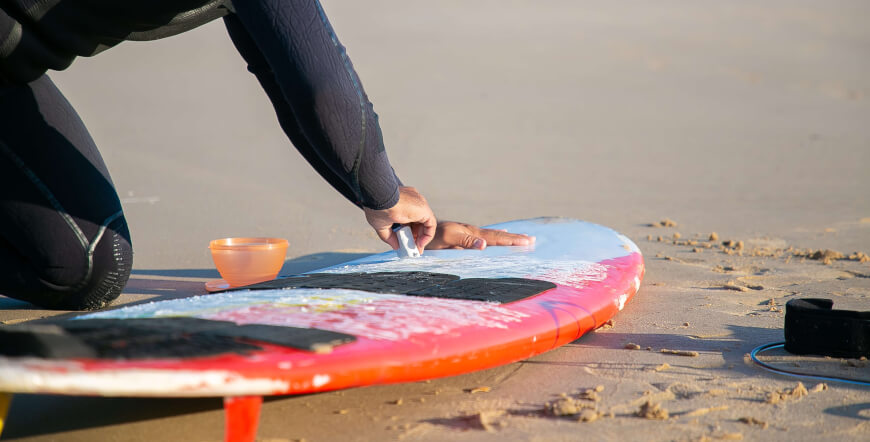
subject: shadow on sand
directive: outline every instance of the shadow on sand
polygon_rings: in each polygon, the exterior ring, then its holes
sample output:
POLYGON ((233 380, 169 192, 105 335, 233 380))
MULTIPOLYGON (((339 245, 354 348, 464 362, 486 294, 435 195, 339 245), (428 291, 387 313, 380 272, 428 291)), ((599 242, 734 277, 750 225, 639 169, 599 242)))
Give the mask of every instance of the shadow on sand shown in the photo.
MULTIPOLYGON (((278 277, 290 276, 344 263, 356 259, 371 255, 371 253, 323 252, 296 257, 285 261, 278 277)), ((220 276, 216 269, 212 268, 205 269, 134 269, 130 278, 141 277, 163 277, 169 280, 176 278, 219 278, 220 276)))

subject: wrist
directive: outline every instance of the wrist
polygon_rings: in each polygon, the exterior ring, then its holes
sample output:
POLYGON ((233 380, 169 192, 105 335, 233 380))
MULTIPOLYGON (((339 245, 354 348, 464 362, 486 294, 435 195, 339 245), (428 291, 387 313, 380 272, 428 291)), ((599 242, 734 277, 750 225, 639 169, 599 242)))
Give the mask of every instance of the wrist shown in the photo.
POLYGON ((380 202, 364 202, 359 206, 365 210, 373 210, 377 211, 386 210, 390 209, 394 207, 398 204, 400 197, 400 186, 396 186, 394 190, 390 196, 386 199, 380 202))

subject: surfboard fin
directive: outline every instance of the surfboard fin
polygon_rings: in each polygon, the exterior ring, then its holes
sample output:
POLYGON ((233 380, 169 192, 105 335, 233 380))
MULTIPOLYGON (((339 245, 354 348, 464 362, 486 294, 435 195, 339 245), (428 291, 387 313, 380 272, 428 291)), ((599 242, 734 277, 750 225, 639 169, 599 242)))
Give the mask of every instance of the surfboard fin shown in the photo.
POLYGON ((256 439, 263 396, 236 396, 236 397, 224 397, 225 423, 225 441, 230 442, 254 442, 256 439))
POLYGON ((12 398, 12 394, 8 393, 0 392, 0 434, 2 434, 3 427, 7 417, 11 402, 12 398))

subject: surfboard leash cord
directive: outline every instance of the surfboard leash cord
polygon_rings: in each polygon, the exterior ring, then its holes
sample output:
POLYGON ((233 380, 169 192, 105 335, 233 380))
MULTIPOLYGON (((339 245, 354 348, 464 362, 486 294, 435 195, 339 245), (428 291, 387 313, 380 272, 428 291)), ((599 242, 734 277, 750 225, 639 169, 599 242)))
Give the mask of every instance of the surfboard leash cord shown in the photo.
POLYGON ((762 352, 773 349, 785 347, 785 341, 780 341, 761 345, 757 347, 750 352, 750 357, 753 363, 766 370, 783 375, 795 377, 799 377, 852 384, 864 386, 870 386, 870 382, 856 379, 833 376, 828 376, 804 373, 778 368, 770 365, 758 359, 757 355, 762 352))

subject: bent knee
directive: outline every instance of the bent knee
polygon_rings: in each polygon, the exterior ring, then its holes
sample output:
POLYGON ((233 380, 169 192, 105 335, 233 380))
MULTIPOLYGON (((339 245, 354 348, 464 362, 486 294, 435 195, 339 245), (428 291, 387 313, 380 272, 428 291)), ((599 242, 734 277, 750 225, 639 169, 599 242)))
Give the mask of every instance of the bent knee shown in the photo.
POLYGON ((40 280, 47 286, 52 289, 59 291, 68 291, 73 290, 78 286, 85 284, 92 270, 89 264, 88 256, 84 253, 79 253, 80 256, 65 259, 61 262, 50 262, 41 266, 37 270, 40 280))
MULTIPOLYGON (((58 287, 53 297, 57 301, 54 307, 71 310, 92 310, 104 307, 120 296, 129 278, 132 268, 132 248, 129 242, 125 237, 110 230, 97 247, 90 259, 84 274, 80 274, 79 285, 63 288, 58 287)), ((59 272, 55 275, 62 275, 67 282, 73 278, 72 273, 66 274, 59 272)))

